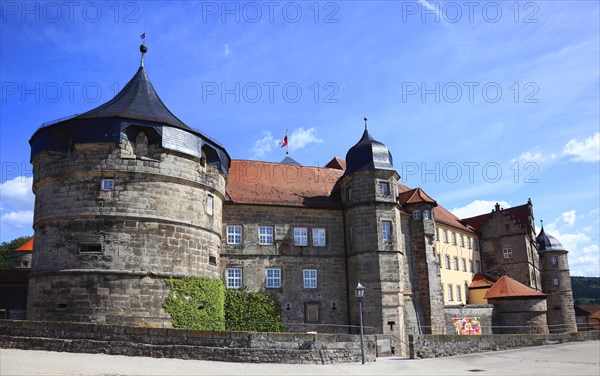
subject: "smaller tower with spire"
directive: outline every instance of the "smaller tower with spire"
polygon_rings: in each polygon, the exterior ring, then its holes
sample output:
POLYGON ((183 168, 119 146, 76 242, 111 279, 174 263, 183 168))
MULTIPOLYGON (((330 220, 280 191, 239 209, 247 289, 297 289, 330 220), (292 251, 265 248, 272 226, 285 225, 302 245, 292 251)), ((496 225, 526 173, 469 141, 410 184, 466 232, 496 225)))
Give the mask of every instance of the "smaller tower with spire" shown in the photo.
POLYGON ((542 221, 542 227, 540 232, 536 239, 538 247, 542 280, 542 291, 547 294, 547 321, 550 332, 576 332, 577 330, 569 267, 567 254, 568 252, 557 239, 545 232, 542 221))

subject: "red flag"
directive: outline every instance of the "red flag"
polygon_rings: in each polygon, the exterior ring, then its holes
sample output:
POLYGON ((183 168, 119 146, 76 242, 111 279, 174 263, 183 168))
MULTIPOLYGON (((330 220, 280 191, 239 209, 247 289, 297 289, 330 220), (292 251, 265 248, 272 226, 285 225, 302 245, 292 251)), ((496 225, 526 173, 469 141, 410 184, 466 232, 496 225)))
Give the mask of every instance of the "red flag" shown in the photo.
POLYGON ((286 134, 283 139, 282 145, 281 146, 282 148, 287 146, 288 143, 287 134, 286 134))

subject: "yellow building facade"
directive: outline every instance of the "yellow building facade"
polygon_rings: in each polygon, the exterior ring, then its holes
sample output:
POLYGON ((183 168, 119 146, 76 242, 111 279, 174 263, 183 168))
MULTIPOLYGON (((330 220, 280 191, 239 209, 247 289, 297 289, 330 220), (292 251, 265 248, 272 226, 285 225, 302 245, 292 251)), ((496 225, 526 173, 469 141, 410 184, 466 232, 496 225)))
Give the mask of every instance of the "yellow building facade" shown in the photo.
POLYGON ((475 273, 481 273, 481 259, 478 244, 478 238, 476 233, 467 228, 461 229, 440 222, 436 222, 436 251, 440 268, 442 286, 445 305, 463 304, 467 304, 471 303, 468 287, 472 280, 475 273))

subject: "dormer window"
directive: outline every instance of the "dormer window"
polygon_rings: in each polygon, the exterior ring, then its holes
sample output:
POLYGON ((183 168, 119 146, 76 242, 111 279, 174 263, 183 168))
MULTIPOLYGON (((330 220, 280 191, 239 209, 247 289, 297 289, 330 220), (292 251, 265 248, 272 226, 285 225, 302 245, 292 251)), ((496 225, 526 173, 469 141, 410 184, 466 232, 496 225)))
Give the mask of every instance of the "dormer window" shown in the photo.
POLYGON ((413 219, 418 220, 420 219, 420 212, 419 210, 415 210, 413 212, 412 211, 413 219))
POLYGON ((431 215, 430 217, 430 210, 425 210, 427 209, 423 210, 423 219, 430 219, 431 215))
POLYGON ((379 182, 379 192, 381 195, 386 197, 390 195, 390 190, 389 183, 387 182, 379 182))

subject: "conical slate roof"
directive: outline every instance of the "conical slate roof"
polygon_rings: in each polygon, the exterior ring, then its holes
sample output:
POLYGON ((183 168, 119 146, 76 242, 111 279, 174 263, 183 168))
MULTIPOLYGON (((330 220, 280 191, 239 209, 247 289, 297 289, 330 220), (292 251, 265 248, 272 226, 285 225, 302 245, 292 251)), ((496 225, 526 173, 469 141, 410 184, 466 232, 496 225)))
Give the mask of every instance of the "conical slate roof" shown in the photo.
POLYGON ((124 118, 141 120, 166 124, 189 131, 193 131, 172 113, 160 99, 148 77, 143 66, 141 66, 133 77, 119 93, 111 100, 96 108, 77 116, 76 119, 103 118, 117 117, 124 118))
POLYGON ((550 252, 552 251, 567 252, 559 241, 554 237, 545 233, 543 226, 541 230, 536 239, 538 246, 538 252, 550 252))
POLYGON ((391 154, 387 147, 382 143, 374 139, 369 133, 367 128, 365 126, 365 130, 359 142, 351 148, 346 155, 346 167, 345 176, 359 171, 377 169, 390 170, 394 170, 393 163, 393 159, 391 154))

